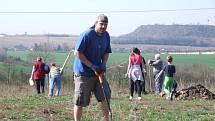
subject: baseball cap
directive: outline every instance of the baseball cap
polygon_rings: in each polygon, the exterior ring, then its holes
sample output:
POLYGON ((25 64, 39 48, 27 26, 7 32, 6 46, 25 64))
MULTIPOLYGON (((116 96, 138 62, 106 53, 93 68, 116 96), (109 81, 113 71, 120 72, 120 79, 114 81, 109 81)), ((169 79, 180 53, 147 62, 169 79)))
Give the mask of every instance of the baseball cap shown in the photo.
POLYGON ((104 22, 108 23, 108 17, 106 15, 102 14, 100 14, 99 16, 98 14, 97 21, 104 22))

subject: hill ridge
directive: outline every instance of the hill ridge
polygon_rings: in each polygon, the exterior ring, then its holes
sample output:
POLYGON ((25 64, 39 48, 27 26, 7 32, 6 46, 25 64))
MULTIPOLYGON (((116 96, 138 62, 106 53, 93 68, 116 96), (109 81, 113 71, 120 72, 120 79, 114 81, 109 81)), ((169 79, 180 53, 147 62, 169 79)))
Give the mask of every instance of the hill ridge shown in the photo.
POLYGON ((200 46, 215 46, 215 26, 211 25, 180 25, 176 24, 172 25, 161 25, 155 24, 157 25, 142 25, 137 28, 133 32, 116 37, 113 38, 112 43, 119 44, 146 44, 151 44, 170 45, 181 45, 200 46))

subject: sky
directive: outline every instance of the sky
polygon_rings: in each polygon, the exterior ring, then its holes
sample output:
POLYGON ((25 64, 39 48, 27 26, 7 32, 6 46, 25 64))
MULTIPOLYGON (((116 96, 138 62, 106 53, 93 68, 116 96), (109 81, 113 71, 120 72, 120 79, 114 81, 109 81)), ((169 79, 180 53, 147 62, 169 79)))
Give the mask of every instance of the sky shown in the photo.
POLYGON ((138 27, 142 25, 147 25, 162 24, 166 25, 177 24, 196 24, 211 25, 215 25, 215 0, 0 0, 0 33, 11 34, 23 34, 26 32, 29 34, 67 34, 78 35, 86 29, 93 25, 96 19, 99 14, 104 14, 108 16, 109 21, 107 30, 111 36, 117 36, 129 33, 133 31, 138 27), (209 9, 202 9, 204 8, 211 8, 209 9), (194 9, 200 9, 198 10, 192 10, 194 9))

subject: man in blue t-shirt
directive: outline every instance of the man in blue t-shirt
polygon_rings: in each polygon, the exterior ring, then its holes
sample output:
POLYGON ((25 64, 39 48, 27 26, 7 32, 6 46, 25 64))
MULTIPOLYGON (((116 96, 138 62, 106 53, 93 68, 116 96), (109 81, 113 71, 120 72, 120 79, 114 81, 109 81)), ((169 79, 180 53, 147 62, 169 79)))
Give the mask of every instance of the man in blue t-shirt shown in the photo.
POLYGON ((106 70, 106 65, 109 55, 109 53, 111 53, 110 41, 110 37, 108 32, 106 31, 108 23, 108 17, 103 14, 102 14, 98 16, 96 21, 94 25, 82 33, 81 34, 76 44, 75 49, 74 55, 76 56, 73 69, 74 73, 75 88, 74 95, 74 117, 75 121, 80 121, 81 119, 82 111, 82 107, 85 107, 89 105, 90 99, 92 92, 94 93, 96 98, 101 104, 102 109, 105 120, 108 120, 108 104, 106 100, 105 101, 105 96, 109 102, 111 95, 109 85, 105 78, 104 73, 106 70), (104 82, 102 82, 105 95, 103 94, 102 86, 101 85, 98 79, 98 75, 102 75, 103 81, 104 82))

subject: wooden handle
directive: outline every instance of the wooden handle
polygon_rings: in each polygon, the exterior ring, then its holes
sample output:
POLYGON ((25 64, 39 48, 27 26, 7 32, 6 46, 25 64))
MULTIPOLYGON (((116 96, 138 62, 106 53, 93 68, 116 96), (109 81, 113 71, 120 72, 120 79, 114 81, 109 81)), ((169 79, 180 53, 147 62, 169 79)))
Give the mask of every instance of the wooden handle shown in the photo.
POLYGON ((99 75, 98 77, 101 84, 103 82, 102 77, 102 75, 99 75))
POLYGON ((95 73, 99 80, 102 85, 103 82, 103 73, 97 74, 99 73, 95 73))
POLYGON ((65 60, 61 69, 61 73, 62 73, 67 62, 70 56, 72 51, 70 51, 65 60))

